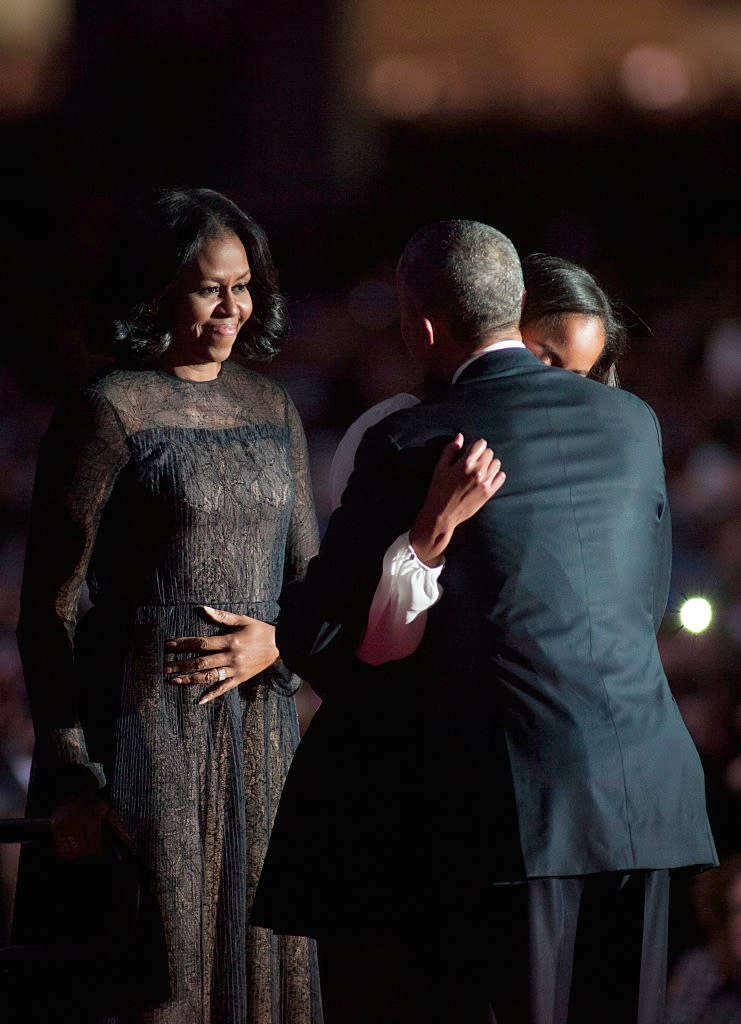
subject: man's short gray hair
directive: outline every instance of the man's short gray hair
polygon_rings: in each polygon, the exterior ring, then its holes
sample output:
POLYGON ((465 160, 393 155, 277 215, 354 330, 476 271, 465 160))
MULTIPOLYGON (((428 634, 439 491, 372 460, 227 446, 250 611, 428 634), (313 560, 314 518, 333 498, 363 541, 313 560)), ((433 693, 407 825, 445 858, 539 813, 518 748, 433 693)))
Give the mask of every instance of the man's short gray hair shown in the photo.
POLYGON ((524 285, 520 260, 513 244, 504 234, 483 223, 463 220, 446 220, 424 226, 415 233, 404 248, 398 267, 399 284, 420 313, 428 317, 444 317, 463 340, 476 341, 490 333, 519 323, 524 285))

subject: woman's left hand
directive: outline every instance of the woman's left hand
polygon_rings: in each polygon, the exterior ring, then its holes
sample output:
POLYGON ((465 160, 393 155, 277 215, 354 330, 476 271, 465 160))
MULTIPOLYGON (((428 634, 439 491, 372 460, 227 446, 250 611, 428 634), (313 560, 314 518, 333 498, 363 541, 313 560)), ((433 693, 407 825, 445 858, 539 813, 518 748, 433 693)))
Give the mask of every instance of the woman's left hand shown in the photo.
POLYGON ((216 622, 235 628, 230 633, 208 637, 184 637, 168 640, 164 647, 171 652, 201 652, 198 657, 176 658, 165 666, 172 683, 180 685, 215 685, 199 700, 199 704, 205 704, 255 676, 274 663, 279 656, 275 641, 275 630, 272 625, 251 617, 204 606, 205 613, 216 622))

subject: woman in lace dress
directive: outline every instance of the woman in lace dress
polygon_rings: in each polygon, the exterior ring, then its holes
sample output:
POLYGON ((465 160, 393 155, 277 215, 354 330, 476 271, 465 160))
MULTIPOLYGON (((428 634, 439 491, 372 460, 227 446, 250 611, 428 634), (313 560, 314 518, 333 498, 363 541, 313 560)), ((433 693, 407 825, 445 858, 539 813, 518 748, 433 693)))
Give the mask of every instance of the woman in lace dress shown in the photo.
MULTIPOLYGON (((249 924, 250 907, 282 784, 299 735, 293 697, 298 683, 279 662, 273 627, 283 586, 302 573, 317 544, 303 429, 292 403, 280 386, 228 359, 233 351, 253 359, 270 359, 282 338, 285 317, 263 231, 230 201, 209 189, 158 193, 131 226, 106 295, 117 364, 60 408, 43 443, 38 466, 18 633, 38 741, 28 813, 52 813, 57 850, 69 859, 97 852, 103 823, 125 829, 142 869, 146 963, 120 1020, 180 1024, 319 1024, 321 1012, 314 947, 308 939, 276 936, 249 924), (92 607, 76 625, 83 582, 87 581, 92 607), (155 965, 160 942, 166 968, 159 979, 155 965)), ((33 916, 33 863, 27 861, 18 899, 18 930, 33 916)))

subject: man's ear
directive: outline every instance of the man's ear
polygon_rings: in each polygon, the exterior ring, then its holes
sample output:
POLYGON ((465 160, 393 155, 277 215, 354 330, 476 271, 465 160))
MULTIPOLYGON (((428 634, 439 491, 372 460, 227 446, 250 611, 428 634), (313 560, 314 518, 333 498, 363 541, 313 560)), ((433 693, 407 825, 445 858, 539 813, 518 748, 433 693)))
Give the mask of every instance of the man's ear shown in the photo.
POLYGON ((436 343, 437 338, 436 337, 435 330, 432 323, 428 318, 423 318, 424 342, 425 348, 432 348, 436 343))
POLYGON ((418 316, 406 320, 403 338, 407 349, 413 357, 427 359, 433 347, 436 338, 433 326, 429 319, 418 316))

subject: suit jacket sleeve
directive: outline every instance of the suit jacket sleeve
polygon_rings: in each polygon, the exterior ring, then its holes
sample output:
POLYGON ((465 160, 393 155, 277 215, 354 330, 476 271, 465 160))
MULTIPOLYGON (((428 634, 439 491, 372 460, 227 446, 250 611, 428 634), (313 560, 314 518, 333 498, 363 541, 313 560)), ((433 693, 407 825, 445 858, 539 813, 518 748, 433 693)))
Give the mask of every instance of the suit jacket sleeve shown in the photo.
POLYGON ((659 524, 654 575, 653 600, 653 611, 654 627, 657 633, 667 608, 670 587, 672 558, 672 536, 670 511, 664 478, 661 431, 656 414, 650 410, 656 429, 658 438, 662 501, 657 511, 659 518, 659 524))
POLYGON ((287 587, 283 594, 277 630, 277 639, 282 658, 291 669, 309 681, 321 696, 346 673, 367 621, 369 607, 382 570, 383 556, 390 544, 410 526, 423 498, 431 470, 430 457, 426 450, 402 451, 387 433, 385 423, 366 434, 357 453, 354 471, 343 495, 342 503, 331 518, 318 555, 310 562, 306 576, 287 587))

